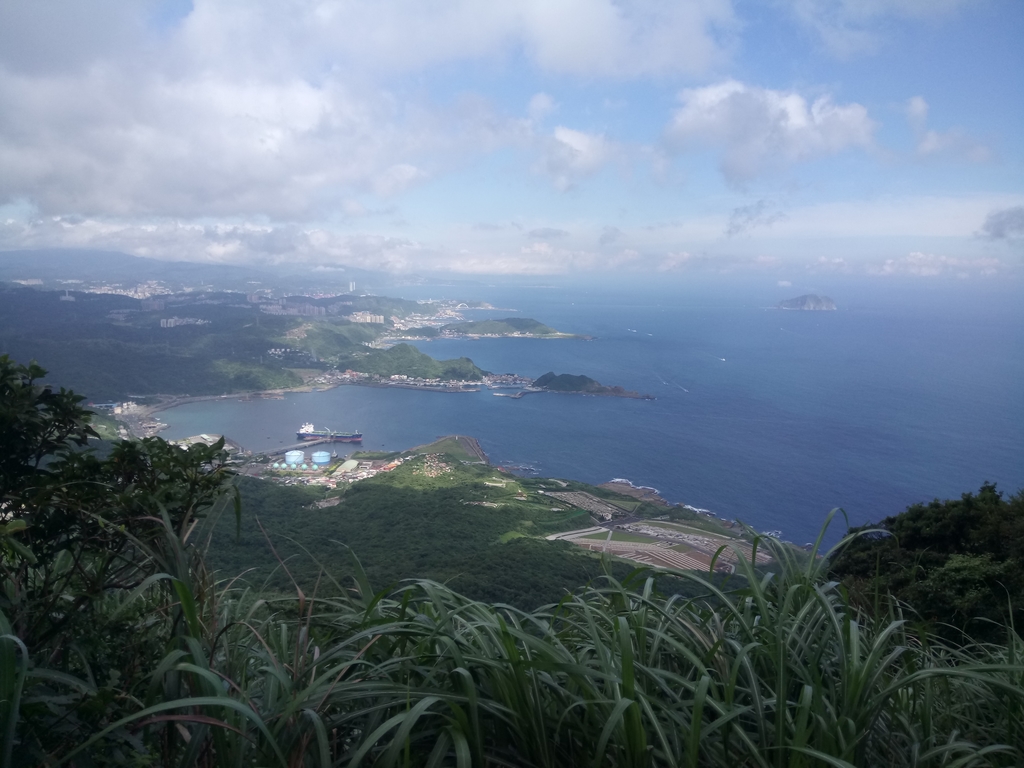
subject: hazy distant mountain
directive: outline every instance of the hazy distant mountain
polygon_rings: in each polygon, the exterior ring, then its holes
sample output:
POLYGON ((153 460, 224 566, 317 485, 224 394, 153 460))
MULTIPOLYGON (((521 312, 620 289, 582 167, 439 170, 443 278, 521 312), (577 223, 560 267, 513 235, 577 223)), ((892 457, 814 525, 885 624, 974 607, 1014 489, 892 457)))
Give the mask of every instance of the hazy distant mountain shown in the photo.
POLYGON ((837 306, 831 298, 814 294, 807 294, 795 298, 786 300, 779 303, 776 308, 788 310, 801 310, 824 311, 836 310, 837 306))
POLYGON ((0 251, 0 282, 41 281, 33 284, 52 289, 75 288, 69 281, 81 281, 85 283, 134 284, 149 281, 160 281, 173 290, 204 285, 218 290, 251 291, 260 288, 273 288, 281 291, 301 293, 306 289, 346 289, 352 280, 363 290, 389 282, 378 273, 338 265, 337 269, 316 271, 302 264, 258 267, 151 259, 118 252, 77 249, 39 249, 32 250, 0 251))

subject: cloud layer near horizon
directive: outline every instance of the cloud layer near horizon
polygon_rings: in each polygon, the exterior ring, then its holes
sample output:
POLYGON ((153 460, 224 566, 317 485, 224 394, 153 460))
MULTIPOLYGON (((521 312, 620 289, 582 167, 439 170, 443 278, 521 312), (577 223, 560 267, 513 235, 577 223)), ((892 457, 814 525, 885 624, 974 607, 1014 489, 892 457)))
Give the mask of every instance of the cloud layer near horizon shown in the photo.
MULTIPOLYGON (((678 2, 590 0, 426 4, 399 0, 252 4, 218 0, 125 4, 113 2, 65 3, 50 11, 26 3, 0 6, 0 223, 0 248, 67 245, 109 248, 168 258, 241 262, 292 259, 400 270, 424 268, 485 272, 561 272, 582 269, 661 269, 688 265, 814 261, 816 231, 841 239, 886 228, 865 220, 881 207, 863 199, 822 201, 819 224, 807 222, 813 178, 800 175, 820 163, 855 162, 863 173, 885 173, 885 164, 967 161, 992 164, 992 151, 964 128, 937 120, 931 99, 908 93, 902 109, 913 145, 906 151, 887 146, 880 129, 888 116, 886 105, 841 95, 842 87, 750 82, 723 74, 739 68, 750 23, 729 0, 678 2), (707 207, 705 163, 719 169, 714 207, 707 207), (848 220, 828 216, 827 205, 846 209, 848 220), (517 223, 482 228, 479 219, 517 223)), ((776 23, 811 31, 830 56, 849 57, 874 51, 884 25, 954 17, 964 4, 796 0, 778 6, 776 23)), ((1024 202, 1022 194, 976 191, 940 196, 960 208, 929 225, 917 209, 935 196, 902 191, 895 209, 912 212, 899 237, 952 237, 988 248, 1016 248, 1015 226, 998 217, 1024 202)), ((909 252, 904 243, 892 243, 884 255, 909 252)))

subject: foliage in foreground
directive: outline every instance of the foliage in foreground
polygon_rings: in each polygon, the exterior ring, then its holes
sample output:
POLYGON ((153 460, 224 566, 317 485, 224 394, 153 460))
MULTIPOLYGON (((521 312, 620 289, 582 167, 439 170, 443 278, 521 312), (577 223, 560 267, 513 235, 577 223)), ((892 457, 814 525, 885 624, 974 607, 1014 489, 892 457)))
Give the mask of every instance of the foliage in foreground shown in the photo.
POLYGON ((22 703, 9 712, 18 743, 15 756, 34 762, 45 754, 114 763, 147 758, 160 765, 616 765, 631 766, 764 765, 1015 765, 1021 757, 1023 704, 1020 637, 1012 636, 1010 646, 959 647, 935 642, 923 645, 895 618, 877 625, 857 621, 834 585, 821 582, 813 564, 807 571, 791 569, 735 593, 708 593, 708 599, 688 602, 657 597, 642 577, 627 585, 608 580, 546 609, 529 613, 468 600, 434 582, 415 582, 389 594, 374 594, 365 582, 342 596, 265 602, 237 586, 215 592, 196 570, 166 577, 175 588, 136 597, 147 608, 132 613, 164 656, 133 676, 102 688, 90 682, 87 660, 80 660, 75 679, 40 662, 26 666, 16 639, 5 639, 5 678, 23 684, 22 703), (117 715, 78 731, 55 731, 62 718, 118 700, 117 715))
POLYGON ((375 593, 359 570, 350 590, 325 576, 316 591, 269 600, 238 583, 214 584, 191 533, 228 484, 216 450, 185 451, 152 441, 121 444, 105 461, 70 456, 70 445, 88 430, 73 394, 48 392, 35 384, 39 369, 17 367, 0 357, 0 474, 3 509, 0 641, 0 764, 212 766, 456 765, 463 766, 929 766, 1018 765, 1024 755, 1024 641, 1010 630, 1004 644, 960 645, 910 633, 894 605, 878 620, 861 616, 815 557, 800 562, 773 540, 762 541, 781 561, 777 574, 762 576, 743 563, 744 587, 730 590, 695 574, 681 574, 704 592, 697 598, 662 597, 641 571, 620 582, 608 577, 536 612, 474 601, 434 582, 412 581, 386 593, 375 593), (36 526, 55 520, 73 523, 68 532, 42 536, 36 526), (7 437, 23 426, 28 437, 9 455, 7 437), (72 473, 89 460, 92 478, 72 473))
POLYGON ((1024 626, 1024 543, 1024 490, 1006 499, 993 484, 985 483, 976 494, 966 493, 959 499, 913 505, 899 515, 853 530, 859 534, 833 561, 830 571, 846 585, 860 605, 871 607, 879 595, 892 596, 914 607, 919 618, 929 624, 929 628, 954 638, 964 632, 979 639, 1001 640, 1006 622, 1024 626))

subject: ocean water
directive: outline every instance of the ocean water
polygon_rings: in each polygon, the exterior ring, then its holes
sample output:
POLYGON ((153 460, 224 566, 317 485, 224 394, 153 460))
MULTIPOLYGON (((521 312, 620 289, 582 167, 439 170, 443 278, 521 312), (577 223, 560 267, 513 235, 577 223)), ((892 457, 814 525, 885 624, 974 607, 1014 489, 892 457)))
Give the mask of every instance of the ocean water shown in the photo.
MULTIPOLYGON (((840 304, 837 312, 786 312, 767 308, 780 300, 809 290, 734 280, 697 283, 590 285, 551 282, 541 285, 410 288, 387 292, 411 298, 444 297, 484 300, 568 332, 594 336, 594 340, 441 340, 417 345, 436 358, 468 356, 484 369, 537 376, 547 371, 578 373, 656 396, 655 401, 542 394, 512 400, 491 394, 443 394, 349 386, 275 400, 243 402, 233 399, 189 404, 163 412, 168 439, 204 432, 224 433, 253 451, 292 443, 299 424, 364 431, 364 448, 400 450, 449 434, 475 435, 493 462, 533 466, 540 474, 598 483, 617 477, 657 488, 669 501, 688 503, 801 543, 815 538, 828 511, 840 506, 854 525, 897 513, 913 502, 958 496, 992 480, 1009 493, 1024 488, 1024 311, 1013 286, 846 281, 817 288, 840 304)), ((469 313, 470 319, 508 316, 507 311, 469 313)), ((827 540, 834 541, 846 527, 835 524, 827 540)))

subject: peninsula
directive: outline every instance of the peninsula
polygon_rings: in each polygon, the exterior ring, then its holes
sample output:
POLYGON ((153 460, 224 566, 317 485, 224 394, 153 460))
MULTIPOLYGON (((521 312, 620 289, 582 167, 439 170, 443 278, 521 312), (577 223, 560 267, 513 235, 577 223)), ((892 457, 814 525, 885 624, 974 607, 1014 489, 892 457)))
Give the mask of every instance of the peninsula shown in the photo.
POLYGON ((652 400, 656 398, 648 394, 642 395, 634 391, 627 390, 620 386, 605 386, 593 379, 583 375, 559 374, 550 371, 533 381, 533 387, 541 390, 554 392, 631 398, 652 400))
POLYGON ((447 338, 460 337, 507 337, 530 338, 580 338, 574 335, 560 332, 532 318, 516 318, 508 318, 454 323, 443 326, 440 330, 440 335, 447 338))
POLYGON ((785 300, 776 305, 776 309, 791 310, 832 311, 837 309, 835 302, 829 297, 813 294, 807 294, 791 299, 785 300))

